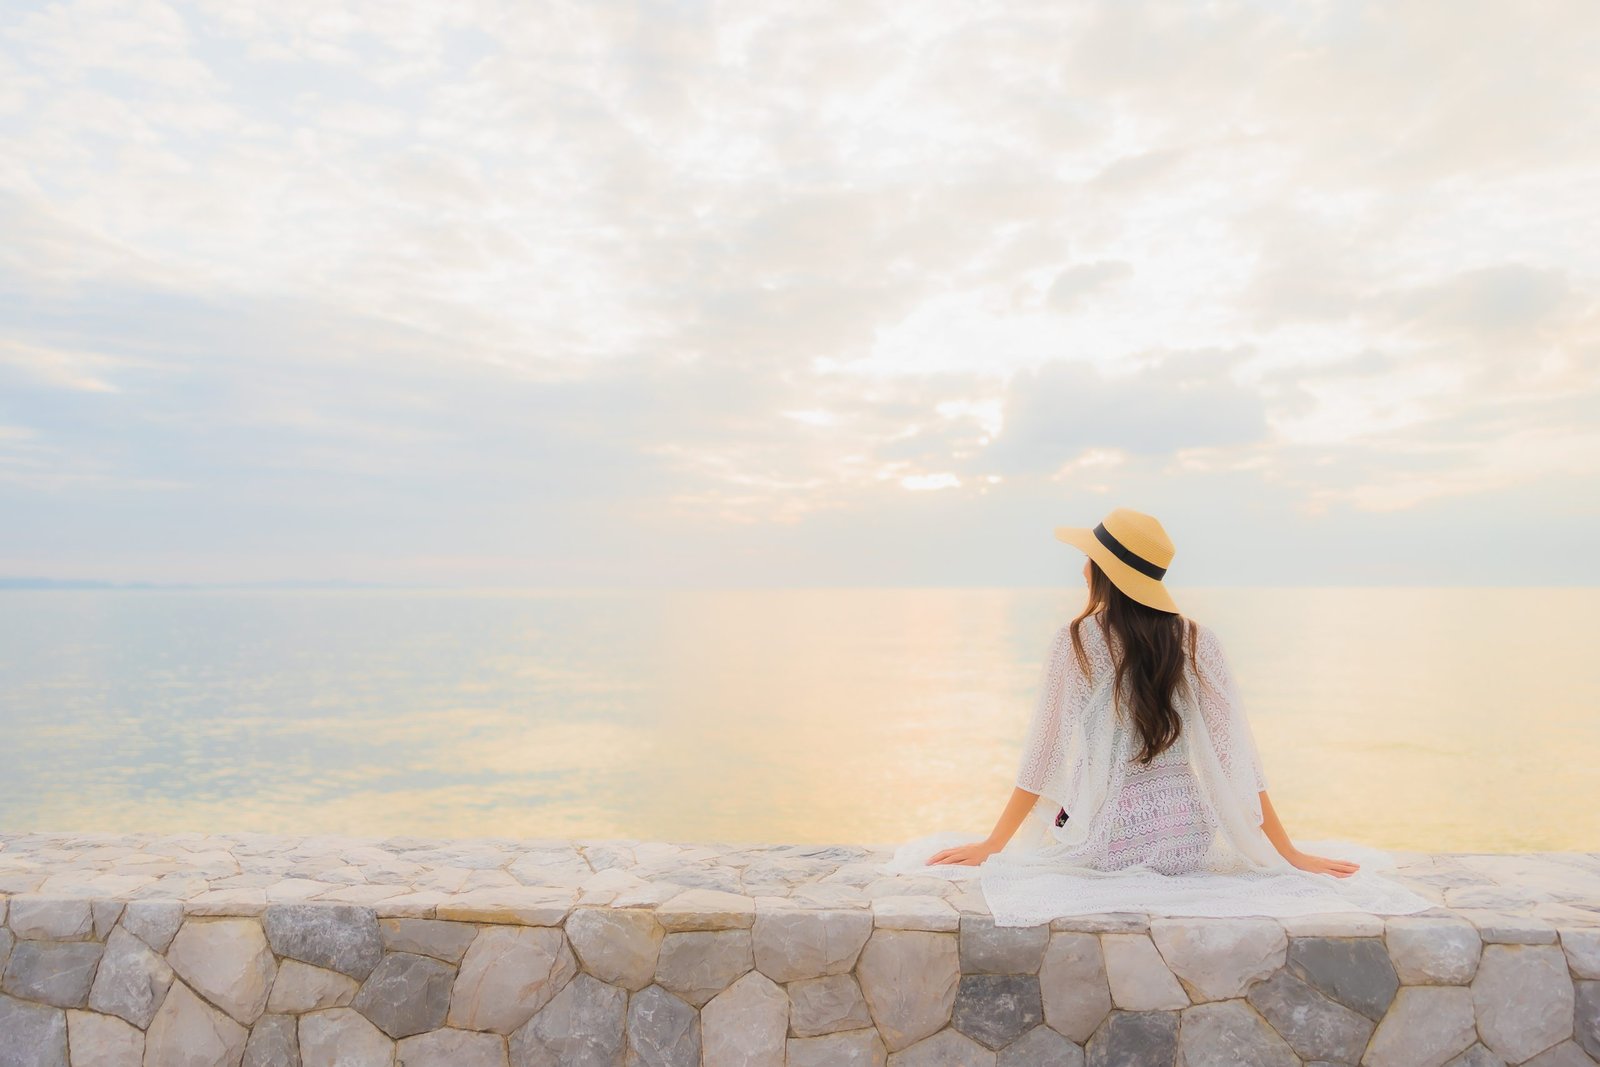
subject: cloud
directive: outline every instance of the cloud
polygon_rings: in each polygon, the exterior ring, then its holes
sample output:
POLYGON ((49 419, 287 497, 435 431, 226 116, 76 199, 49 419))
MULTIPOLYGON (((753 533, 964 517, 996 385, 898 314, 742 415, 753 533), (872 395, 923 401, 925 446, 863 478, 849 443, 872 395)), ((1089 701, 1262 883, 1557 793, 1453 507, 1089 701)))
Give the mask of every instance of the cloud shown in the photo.
POLYGON ((1228 369, 1246 353, 1160 353, 1133 373, 1109 378, 1082 363, 1056 363, 1014 376, 1007 388, 1003 427, 996 442, 983 452, 982 464, 1000 474, 1051 473, 1090 450, 1117 450, 1139 456, 1171 455, 1180 449, 1245 444, 1261 440, 1266 427, 1259 393, 1231 382, 1228 369))
POLYGON ((852 544, 904 566, 934 566, 931 546, 901 556, 894 543, 934 519, 981 543, 1063 500, 1090 509, 1122 494, 1199 523, 1225 498, 1302 536, 1397 520, 1422 545, 1462 501, 1543 508, 1568 530, 1600 533, 1589 500, 1600 476, 1600 235, 1588 202, 1600 160, 1600 119, 1587 103, 1600 20, 1579 0, 1514 10, 1417 0, 1373 7, 1308 4, 855 5, 846 17, 825 8, 456 4, 141 2, 114 12, 72 1, 20 14, 0 44, 0 506, 17 518, 0 569, 145 577, 257 573, 305 577, 518 576, 541 581, 684 575, 834 575, 852 544))
POLYGON ((1131 275, 1133 269, 1126 262, 1102 261, 1076 265, 1063 269, 1049 288, 1046 301, 1053 310, 1062 311, 1069 310, 1087 295, 1104 286, 1131 275))

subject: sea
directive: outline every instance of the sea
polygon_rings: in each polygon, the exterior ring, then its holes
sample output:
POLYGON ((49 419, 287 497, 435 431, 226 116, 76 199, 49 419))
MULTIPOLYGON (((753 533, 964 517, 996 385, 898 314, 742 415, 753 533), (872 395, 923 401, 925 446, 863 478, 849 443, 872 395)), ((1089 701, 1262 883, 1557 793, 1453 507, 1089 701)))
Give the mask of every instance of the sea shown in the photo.
MULTIPOLYGON (((57 589, 0 591, 0 831, 208 832, 889 844, 944 829, 986 835, 1009 797, 1052 634, 1081 610, 1085 590, 1076 588, 858 588, 651 590, 287 589, 57 589)), ((1488 852, 1600 849, 1600 588, 1201 588, 1174 588, 1183 610, 1222 638, 1263 763, 1271 799, 1292 838, 1357 840, 1380 848, 1488 852)))

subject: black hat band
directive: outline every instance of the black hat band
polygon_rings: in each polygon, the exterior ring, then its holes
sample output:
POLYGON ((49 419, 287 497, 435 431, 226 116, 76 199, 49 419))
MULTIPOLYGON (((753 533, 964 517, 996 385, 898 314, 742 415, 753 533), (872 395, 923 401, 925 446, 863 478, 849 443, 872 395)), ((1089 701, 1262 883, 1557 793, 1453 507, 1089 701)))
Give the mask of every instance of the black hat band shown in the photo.
POLYGON ((1160 581, 1168 568, 1157 566, 1131 551, 1106 530, 1102 522, 1092 530, 1096 538, 1117 558, 1140 573, 1160 581))

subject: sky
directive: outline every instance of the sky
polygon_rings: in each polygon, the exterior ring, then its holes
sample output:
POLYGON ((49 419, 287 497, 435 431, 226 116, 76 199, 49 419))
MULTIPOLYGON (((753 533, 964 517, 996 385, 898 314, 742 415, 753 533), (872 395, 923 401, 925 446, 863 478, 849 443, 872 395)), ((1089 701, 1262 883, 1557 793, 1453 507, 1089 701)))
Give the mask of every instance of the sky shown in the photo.
POLYGON ((0 22, 0 575, 161 582, 321 581, 532 586, 1081 584, 1082 555, 1051 535, 1127 506, 1157 516, 1176 545, 1168 585, 1595 585, 1600 574, 1600 207, 1600 7, 1571 3, 1083 3, 394 3, 66 1, 7 4, 0 22))

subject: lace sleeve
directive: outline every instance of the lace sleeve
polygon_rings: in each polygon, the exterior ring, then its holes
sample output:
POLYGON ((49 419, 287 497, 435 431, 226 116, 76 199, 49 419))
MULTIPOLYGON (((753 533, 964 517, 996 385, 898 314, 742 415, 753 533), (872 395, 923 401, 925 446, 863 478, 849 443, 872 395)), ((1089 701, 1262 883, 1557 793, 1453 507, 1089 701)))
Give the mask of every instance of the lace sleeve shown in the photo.
POLYGON ((1083 707, 1087 693, 1086 681, 1075 653, 1069 624, 1058 629, 1049 650, 1041 674, 1034 712, 1019 764, 1016 785, 1030 793, 1043 793, 1058 780, 1075 717, 1083 707))
POLYGON ((1197 664, 1200 682, 1198 704, 1219 761, 1230 778, 1242 782, 1253 781, 1256 791, 1266 790, 1267 784, 1259 754, 1243 708, 1234 678, 1220 642, 1209 627, 1201 626, 1196 651, 1197 664))

